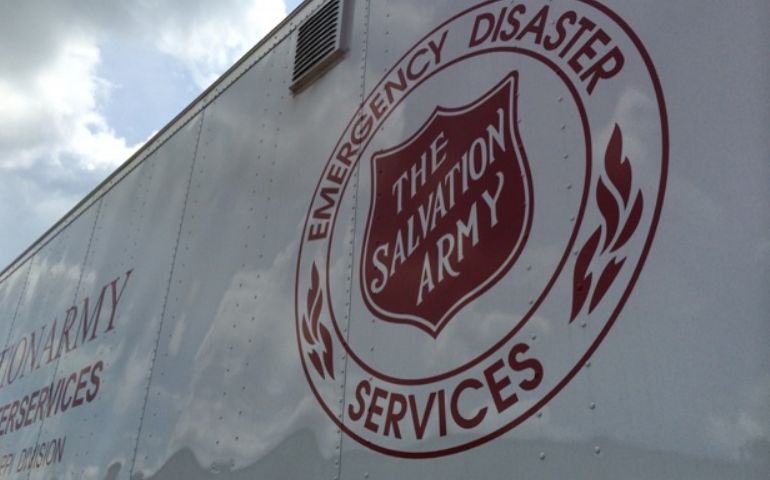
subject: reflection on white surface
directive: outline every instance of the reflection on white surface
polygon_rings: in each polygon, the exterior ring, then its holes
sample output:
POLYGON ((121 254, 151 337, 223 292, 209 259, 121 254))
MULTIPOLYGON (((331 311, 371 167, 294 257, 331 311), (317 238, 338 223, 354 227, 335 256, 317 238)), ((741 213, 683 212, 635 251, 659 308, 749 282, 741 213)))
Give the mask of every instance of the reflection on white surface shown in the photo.
MULTIPOLYGON (((757 0, 733 9, 691 1, 656 6, 620 0, 611 5, 637 29, 661 74, 671 116, 671 171, 661 223, 644 272, 616 324, 592 359, 557 397, 515 429, 482 446, 447 457, 414 461, 380 455, 339 432, 306 384, 296 343, 294 295, 299 230, 321 168, 361 97, 418 37, 467 4, 459 1, 434 4, 392 0, 388 2, 356 2, 350 53, 342 63, 302 94, 290 99, 286 84, 293 46, 284 40, 207 108, 196 159, 199 120, 192 121, 106 196, 94 230, 95 211, 88 212, 0 285, 0 334, 6 345, 54 318, 116 276, 135 268, 114 334, 81 347, 61 359, 57 372, 71 372, 100 358, 107 365, 100 397, 90 407, 45 420, 40 430, 32 428, 0 438, 0 452, 67 434, 65 462, 32 472, 29 478, 114 479, 138 478, 231 479, 264 478, 423 479, 512 478, 767 479, 770 468, 770 367, 767 287, 770 281, 770 173, 767 104, 770 92, 765 63, 770 12, 757 0), (746 51, 724 50, 727 36, 746 51), (361 81, 364 34, 368 51, 361 81)), ((469 322, 456 322, 422 354, 426 371, 436 371, 470 357, 522 314, 517 310, 469 305, 464 312, 469 322)), ((347 281, 351 257, 356 260, 370 193, 363 181, 357 196, 344 202, 331 277, 339 289, 340 320, 346 315, 344 287, 358 288, 357 277, 347 281)), ((353 308, 351 332, 374 360, 406 366, 412 361, 396 327, 361 327, 362 309, 353 308)), ((634 84, 603 107, 623 123, 654 127, 650 100, 634 84)), ((532 317, 521 334, 535 350, 565 322, 563 311, 543 310, 532 317)), ((553 358, 567 362, 596 335, 598 326, 589 323, 570 330, 558 344, 553 358)), ((383 148, 420 122, 403 112, 420 112, 420 105, 408 104, 388 121, 383 148)), ((546 119, 538 99, 528 106, 522 128, 525 145, 546 119)), ((540 241, 533 243, 528 266, 543 271, 560 248, 540 241)), ((42 371, 0 391, 3 401, 54 377, 53 370, 42 371)), ((628 155, 643 162, 657 154, 633 134, 624 138, 628 155)), ((596 144, 605 144, 613 125, 593 133, 596 144)), ((504 299, 530 300, 518 291, 497 293, 504 299)), ((349 388, 367 377, 353 373, 343 378, 349 388)), ((493 407, 482 399, 466 408, 493 407)), ((655 173, 643 169, 635 182, 655 173)), ((522 397, 524 409, 534 400, 522 397)), ((487 430, 497 427, 489 416, 487 430)))
POLYGON ((286 318, 286 305, 292 303, 292 270, 297 242, 292 242, 278 254, 269 269, 236 273, 223 294, 212 323, 194 353, 190 367, 194 372, 187 391, 181 393, 177 407, 181 413, 168 448, 169 453, 186 446, 196 453, 205 465, 217 459, 207 455, 212 438, 218 439, 220 449, 238 465, 246 464, 249 459, 262 456, 282 441, 287 432, 298 430, 308 421, 308 411, 313 408, 313 401, 306 393, 302 378, 287 378, 284 369, 275 366, 297 365, 296 352, 286 346, 294 344, 295 334, 292 322, 285 322, 289 328, 276 328, 276 318, 286 318), (248 328, 248 335, 227 321, 232 307, 236 305, 248 311, 257 312, 248 328), (259 291, 259 300, 253 297, 259 291), (289 403, 285 399, 297 399, 289 403), (232 392, 229 397, 223 392, 232 392))

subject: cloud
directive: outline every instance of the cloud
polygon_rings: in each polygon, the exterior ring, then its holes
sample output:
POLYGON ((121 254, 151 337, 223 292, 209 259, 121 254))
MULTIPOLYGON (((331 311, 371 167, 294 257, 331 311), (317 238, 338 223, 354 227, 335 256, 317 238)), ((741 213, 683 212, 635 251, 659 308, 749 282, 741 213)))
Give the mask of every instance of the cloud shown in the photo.
POLYGON ((223 9, 220 2, 215 4, 210 2, 200 5, 195 19, 206 18, 203 22, 196 21, 174 22, 156 33, 155 44, 159 50, 178 59, 187 67, 196 83, 201 87, 206 87, 238 58, 242 55, 286 15, 286 8, 282 1, 242 1, 226 2, 234 4, 228 9, 223 9), (236 11, 241 13, 236 16, 232 15, 236 11))
MULTIPOLYGON (((129 144, 124 135, 117 131, 104 112, 112 91, 121 81, 100 70, 105 45, 115 41, 129 44, 165 59, 170 68, 182 65, 198 90, 206 87, 286 15, 286 8, 282 0, 223 0, 218 2, 138 0, 134 2, 94 2, 79 0, 12 1, 0 5, 0 140, 0 264, 5 265, 135 151, 142 143, 129 144)), ((132 85, 119 85, 129 90, 132 85)), ((188 96, 179 96, 186 103, 188 96)))

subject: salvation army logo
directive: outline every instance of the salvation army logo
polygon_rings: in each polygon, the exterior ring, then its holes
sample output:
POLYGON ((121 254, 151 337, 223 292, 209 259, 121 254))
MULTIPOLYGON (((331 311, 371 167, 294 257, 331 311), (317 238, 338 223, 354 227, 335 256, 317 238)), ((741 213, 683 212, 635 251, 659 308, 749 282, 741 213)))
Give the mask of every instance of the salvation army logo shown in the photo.
POLYGON ((556 5, 543 0, 518 2, 487 1, 456 14, 419 40, 391 67, 353 115, 325 165, 308 210, 298 257, 295 296, 297 338, 303 369, 320 406, 345 434, 371 449, 394 456, 424 458, 456 453, 504 435, 543 409, 583 367, 605 337, 632 292, 650 248, 662 206, 668 159, 668 134, 664 99, 652 61, 632 29, 611 10, 592 0, 576 0, 556 5))
POLYGON ((374 316, 387 321, 410 323, 436 337, 454 313, 496 282, 513 264, 525 243, 531 220, 531 181, 525 155, 518 139, 514 105, 517 76, 514 72, 473 104, 457 109, 449 109, 439 106, 418 132, 402 144, 372 156, 372 194, 361 262, 361 280, 364 300, 374 316))

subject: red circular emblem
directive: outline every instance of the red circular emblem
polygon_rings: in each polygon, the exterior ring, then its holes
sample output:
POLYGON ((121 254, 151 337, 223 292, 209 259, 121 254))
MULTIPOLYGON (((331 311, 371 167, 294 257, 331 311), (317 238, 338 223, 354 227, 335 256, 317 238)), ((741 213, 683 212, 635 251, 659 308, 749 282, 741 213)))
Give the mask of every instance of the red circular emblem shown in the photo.
POLYGON ((488 1, 462 11, 424 36, 389 69, 352 117, 323 170, 307 214, 298 259, 295 298, 298 346, 306 377, 323 410, 351 437, 378 452, 405 457, 430 457, 454 453, 481 444, 511 430, 538 411, 574 377, 602 341, 630 295, 652 243, 663 201, 668 158, 668 132, 664 100, 654 66, 637 36, 614 12, 592 0, 578 0, 558 6, 543 0, 519 2, 488 1))

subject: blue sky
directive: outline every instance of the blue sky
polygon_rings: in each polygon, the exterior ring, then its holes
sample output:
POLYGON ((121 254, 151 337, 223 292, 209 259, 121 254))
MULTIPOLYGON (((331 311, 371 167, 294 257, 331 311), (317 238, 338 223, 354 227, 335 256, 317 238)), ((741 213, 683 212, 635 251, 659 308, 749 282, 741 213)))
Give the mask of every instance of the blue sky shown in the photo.
POLYGON ((12 0, 0 3, 0 145, 0 270, 17 256, 164 125, 302 1, 298 0, 139 0, 120 2, 94 2, 87 0, 12 0))

